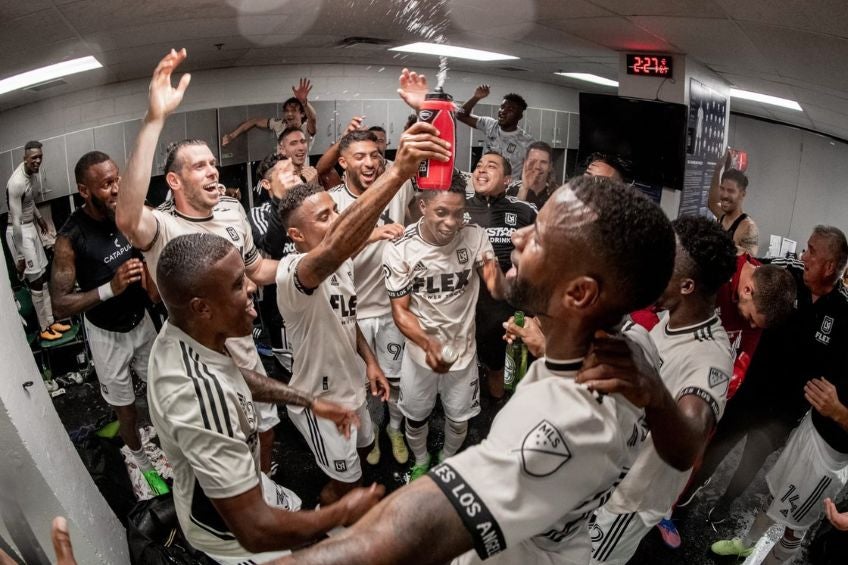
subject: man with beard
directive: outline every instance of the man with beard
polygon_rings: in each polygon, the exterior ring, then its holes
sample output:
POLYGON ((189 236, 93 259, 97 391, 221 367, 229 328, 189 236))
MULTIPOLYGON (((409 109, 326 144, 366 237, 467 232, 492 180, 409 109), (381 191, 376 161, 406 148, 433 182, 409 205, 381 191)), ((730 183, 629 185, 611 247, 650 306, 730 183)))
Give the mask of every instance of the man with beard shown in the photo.
POLYGON ((76 164, 74 171, 79 192, 85 203, 72 214, 60 230, 56 239, 54 265, 50 276, 54 311, 62 317, 84 313, 87 336, 103 398, 117 414, 121 438, 131 451, 134 460, 155 495, 170 491, 145 454, 137 429, 137 415, 131 369, 146 383, 149 356, 156 334, 152 321, 146 313, 145 269, 140 252, 131 246, 115 225, 114 216, 120 180, 118 168, 108 155, 94 150, 82 156, 76 164), (78 293, 74 288, 75 282, 80 286, 78 293))
POLYGON ((730 168, 731 158, 731 153, 729 149, 724 159, 718 161, 712 179, 708 203, 710 211, 715 215, 724 230, 728 232, 738 249, 738 254, 747 253, 753 256, 757 255, 759 234, 757 226, 753 219, 742 210, 748 184, 748 178, 741 171, 730 168), (723 167, 725 172, 721 173, 723 167))
POLYGON ((457 119, 469 126, 484 132, 486 138, 483 149, 484 153, 492 151, 497 152, 510 162, 511 170, 520 171, 530 144, 535 140, 518 126, 527 107, 526 101, 519 94, 511 93, 504 96, 497 114, 497 118, 483 117, 476 116, 471 113, 475 105, 482 99, 488 96, 491 88, 486 84, 482 84, 477 87, 473 96, 467 100, 456 115, 457 119))
POLYGON ((422 191, 419 203, 423 217, 404 232, 403 237, 385 247, 383 254, 385 281, 395 323, 406 338, 400 375, 400 409, 406 418, 406 437, 415 458, 409 479, 413 481, 424 475, 430 468, 431 457, 427 451, 429 418, 439 395, 445 414, 444 446, 437 456, 438 463, 455 454, 465 440, 469 420, 480 412, 474 312, 482 280, 493 296, 503 298, 503 277, 486 232, 477 225, 464 225, 463 217, 465 208, 464 181, 461 175, 456 174, 448 191, 422 191))
MULTIPOLYGON (((409 457, 401 429, 403 416, 397 405, 398 401, 403 346, 404 340, 393 319, 389 298, 385 290, 382 267, 383 252, 388 240, 400 237, 403 233, 408 208, 414 197, 411 182, 405 181, 378 218, 368 245, 353 258, 357 303, 357 322, 391 386, 388 402, 389 422, 385 430, 391 442, 393 456, 398 463, 405 464, 409 457)), ((355 130, 345 135, 339 142, 339 163, 345 171, 343 183, 327 191, 342 213, 367 191, 384 167, 383 156, 379 150, 377 137, 373 131, 355 130)), ((379 462, 381 453, 378 440, 366 458, 369 464, 375 465, 379 462)))
POLYGON ((673 267, 674 236, 668 220, 657 206, 628 188, 608 180, 576 178, 556 192, 541 211, 535 224, 515 232, 514 269, 507 274, 507 297, 518 306, 537 313, 545 324, 548 358, 535 362, 511 399, 497 415, 487 438, 432 469, 426 476, 390 495, 345 533, 275 563, 348 564, 443 563, 459 555, 459 562, 516 563, 588 563, 590 547, 586 520, 621 479, 639 451, 646 415, 632 403, 645 406, 656 446, 661 455, 681 471, 689 467, 697 454, 680 428, 681 415, 673 399, 635 345, 626 340, 596 332, 617 324, 626 313, 653 303, 665 287, 673 267))
POLYGON ((49 289, 44 286, 48 262, 42 244, 35 226, 36 221, 42 234, 47 233, 47 226, 36 206, 34 198, 35 191, 42 189, 38 175, 43 159, 42 144, 37 141, 30 141, 25 145, 23 160, 10 177, 7 184, 7 201, 9 209, 9 221, 6 234, 7 242, 11 254, 15 259, 18 276, 26 280, 39 325, 39 339, 50 341, 59 340, 71 327, 54 320, 49 289))

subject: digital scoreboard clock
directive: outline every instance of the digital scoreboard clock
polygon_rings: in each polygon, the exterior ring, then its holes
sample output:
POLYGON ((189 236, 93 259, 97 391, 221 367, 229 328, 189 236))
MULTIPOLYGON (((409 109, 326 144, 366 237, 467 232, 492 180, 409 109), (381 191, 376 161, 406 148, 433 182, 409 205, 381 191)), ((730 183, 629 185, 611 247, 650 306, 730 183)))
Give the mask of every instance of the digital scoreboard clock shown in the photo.
POLYGON ((667 78, 671 78, 673 74, 673 58, 671 55, 651 54, 631 54, 627 53, 626 58, 627 74, 634 75, 667 78))

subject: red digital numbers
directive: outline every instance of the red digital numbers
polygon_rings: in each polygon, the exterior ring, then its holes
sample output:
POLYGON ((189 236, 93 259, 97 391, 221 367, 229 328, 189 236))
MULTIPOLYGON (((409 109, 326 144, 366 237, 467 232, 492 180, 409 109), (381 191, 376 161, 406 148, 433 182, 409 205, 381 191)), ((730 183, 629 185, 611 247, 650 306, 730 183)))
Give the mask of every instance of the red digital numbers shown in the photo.
POLYGON ((628 74, 633 74, 646 76, 671 77, 671 58, 666 56, 644 55, 633 55, 627 54, 627 68, 628 74))

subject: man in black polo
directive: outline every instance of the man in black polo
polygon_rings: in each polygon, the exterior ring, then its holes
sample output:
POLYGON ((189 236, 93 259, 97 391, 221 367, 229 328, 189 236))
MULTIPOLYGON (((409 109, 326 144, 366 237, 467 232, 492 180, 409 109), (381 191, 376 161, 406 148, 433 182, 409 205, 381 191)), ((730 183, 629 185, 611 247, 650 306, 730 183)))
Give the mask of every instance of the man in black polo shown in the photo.
MULTIPOLYGON (((510 256, 513 250, 512 235, 514 231, 535 222, 537 211, 533 205, 506 194, 512 171, 509 161, 497 152, 489 152, 483 155, 472 174, 474 193, 466 202, 466 221, 481 226, 486 230, 502 270, 505 274, 511 267, 510 256)), ((476 311, 476 333, 478 358, 488 370, 488 382, 490 394, 498 399, 503 396, 503 373, 506 344, 502 339, 504 323, 514 311, 507 302, 496 301, 482 285, 476 311)))

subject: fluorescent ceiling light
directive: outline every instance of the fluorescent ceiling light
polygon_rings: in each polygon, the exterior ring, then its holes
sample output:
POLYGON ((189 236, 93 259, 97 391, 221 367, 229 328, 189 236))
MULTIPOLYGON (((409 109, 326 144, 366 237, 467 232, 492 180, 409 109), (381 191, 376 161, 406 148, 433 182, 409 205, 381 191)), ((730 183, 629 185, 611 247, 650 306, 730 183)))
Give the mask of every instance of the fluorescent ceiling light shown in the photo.
POLYGON ((457 58, 468 59, 478 61, 489 61, 519 59, 517 57, 504 54, 474 49, 442 44, 420 42, 410 44, 391 48, 388 50, 457 58))
POLYGON ((592 74, 586 73, 564 72, 557 72, 555 74, 579 80, 607 86, 618 87, 619 83, 616 81, 592 74))
POLYGON ((16 75, 0 80, 0 94, 2 94, 81 72, 102 67, 101 63, 91 56, 65 61, 16 75))
POLYGON ((782 107, 798 111, 802 111, 801 107, 796 101, 759 93, 737 89, 731 87, 729 96, 782 107))

